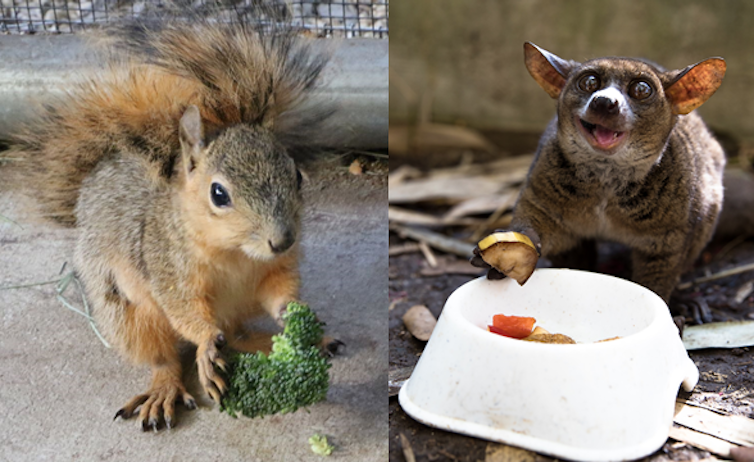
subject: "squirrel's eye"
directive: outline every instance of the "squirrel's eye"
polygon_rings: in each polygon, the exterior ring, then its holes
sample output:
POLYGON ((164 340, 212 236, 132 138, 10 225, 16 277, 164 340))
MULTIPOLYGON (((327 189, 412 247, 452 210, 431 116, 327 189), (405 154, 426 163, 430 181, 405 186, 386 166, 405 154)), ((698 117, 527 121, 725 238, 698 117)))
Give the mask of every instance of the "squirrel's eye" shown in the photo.
POLYGON ((600 80, 596 75, 592 74, 588 74, 580 78, 578 84, 579 88, 583 91, 590 93, 592 93, 598 89, 600 85, 600 80))
POLYGON ((652 88, 647 82, 643 81, 637 81, 632 83, 629 87, 629 95, 633 98, 638 100, 642 100, 648 98, 652 93, 652 88))
POLYGON ((296 170, 296 174, 297 188, 300 189, 302 184, 303 178, 301 173, 297 168, 296 170))
POLYGON ((215 182, 211 184, 211 192, 210 190, 211 199, 214 205, 218 207, 226 207, 230 205, 231 201, 230 196, 228 192, 221 184, 215 182))

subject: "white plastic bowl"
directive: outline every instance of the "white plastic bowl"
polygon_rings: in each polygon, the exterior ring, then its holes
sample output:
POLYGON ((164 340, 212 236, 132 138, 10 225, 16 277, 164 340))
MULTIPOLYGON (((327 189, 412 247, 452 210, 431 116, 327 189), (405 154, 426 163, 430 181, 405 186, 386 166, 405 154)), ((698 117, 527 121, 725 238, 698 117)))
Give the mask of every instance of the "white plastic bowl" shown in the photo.
POLYGON ((432 335, 410 379, 400 391, 399 400, 404 410, 415 419, 430 426, 517 446, 560 458, 583 461, 630 460, 651 454, 666 441, 673 419, 675 399, 680 385, 690 392, 698 380, 698 370, 687 354, 664 301, 650 290, 626 280, 600 274, 571 270, 539 269, 523 287, 508 278, 496 282, 480 278, 460 287, 448 299, 432 335), (503 337, 486 331, 494 313, 535 317, 538 324, 553 333, 564 333, 579 343, 575 345, 540 344, 503 337), (621 339, 598 343, 592 342, 617 336, 621 339))

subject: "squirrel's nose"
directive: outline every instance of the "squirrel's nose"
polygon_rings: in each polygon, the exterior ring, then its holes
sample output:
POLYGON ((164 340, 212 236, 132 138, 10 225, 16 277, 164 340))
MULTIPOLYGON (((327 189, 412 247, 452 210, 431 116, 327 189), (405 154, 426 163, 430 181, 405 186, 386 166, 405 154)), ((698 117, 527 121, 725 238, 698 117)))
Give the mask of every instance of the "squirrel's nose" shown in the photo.
POLYGON ((603 96, 598 96, 591 101, 590 105, 590 109, 598 113, 609 115, 613 115, 619 111, 619 105, 618 101, 612 98, 607 97, 603 96))
POLYGON ((287 230, 282 235, 268 241, 269 246, 273 253, 278 254, 283 253, 291 247, 295 241, 295 236, 292 230, 287 230))

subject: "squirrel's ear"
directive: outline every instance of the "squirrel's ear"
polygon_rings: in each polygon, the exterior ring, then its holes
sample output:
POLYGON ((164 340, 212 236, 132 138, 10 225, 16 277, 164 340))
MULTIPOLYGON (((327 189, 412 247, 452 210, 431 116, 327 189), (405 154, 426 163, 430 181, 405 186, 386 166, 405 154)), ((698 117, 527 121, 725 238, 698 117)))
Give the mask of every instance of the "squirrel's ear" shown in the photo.
POLYGON ((187 173, 191 173, 194 169, 199 156, 204 145, 204 132, 200 112, 197 106, 191 105, 186 110, 180 120, 179 127, 179 137, 182 150, 183 162, 187 173))
POLYGON ((680 71, 675 71, 669 74, 676 74, 672 80, 665 87, 665 93, 672 105, 673 114, 687 114, 703 104, 720 86, 726 71, 726 62, 721 58, 711 58, 688 67, 680 71))
POLYGON ((527 68, 529 72, 538 84, 553 98, 557 98, 565 85, 568 75, 577 63, 573 61, 567 61, 537 46, 530 42, 524 42, 525 62, 527 68))

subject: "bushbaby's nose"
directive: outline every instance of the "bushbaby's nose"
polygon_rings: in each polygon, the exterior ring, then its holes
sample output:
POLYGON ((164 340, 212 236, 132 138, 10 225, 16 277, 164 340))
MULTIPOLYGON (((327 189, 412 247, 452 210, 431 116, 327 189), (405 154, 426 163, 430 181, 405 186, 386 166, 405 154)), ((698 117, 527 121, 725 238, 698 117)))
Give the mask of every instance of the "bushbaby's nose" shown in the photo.
POLYGON ((292 230, 286 230, 281 236, 277 236, 274 238, 268 241, 269 246, 273 253, 278 254, 282 253, 289 249, 293 245, 295 241, 295 236, 292 230))
POLYGON ((604 96, 598 96, 593 99, 590 104, 590 109, 595 112, 601 114, 608 115, 612 115, 616 114, 619 110, 619 102, 612 98, 604 96))

